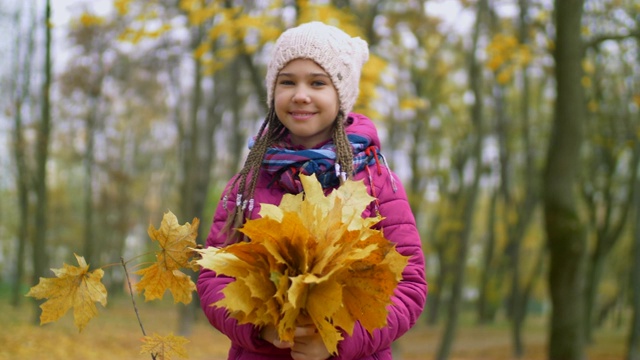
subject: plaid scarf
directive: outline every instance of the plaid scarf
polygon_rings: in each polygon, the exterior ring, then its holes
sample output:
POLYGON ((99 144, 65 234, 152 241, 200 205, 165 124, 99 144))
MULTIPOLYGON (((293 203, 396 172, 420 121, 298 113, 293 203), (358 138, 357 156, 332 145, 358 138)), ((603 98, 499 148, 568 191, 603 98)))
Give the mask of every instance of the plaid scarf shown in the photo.
MULTIPOLYGON (((289 144, 281 143, 268 149, 262 163, 262 168, 273 176, 272 184, 277 184, 287 192, 295 194, 302 192, 303 188, 299 179, 300 174, 308 175, 315 174, 324 189, 337 187, 340 183, 339 177, 344 175, 336 164, 336 151, 334 141, 329 141, 319 148, 313 149, 298 149, 289 144)), ((354 173, 358 173, 367 166, 376 163, 382 157, 377 146, 372 144, 371 139, 355 134, 348 134, 348 139, 351 144, 354 156, 353 161, 354 173)))

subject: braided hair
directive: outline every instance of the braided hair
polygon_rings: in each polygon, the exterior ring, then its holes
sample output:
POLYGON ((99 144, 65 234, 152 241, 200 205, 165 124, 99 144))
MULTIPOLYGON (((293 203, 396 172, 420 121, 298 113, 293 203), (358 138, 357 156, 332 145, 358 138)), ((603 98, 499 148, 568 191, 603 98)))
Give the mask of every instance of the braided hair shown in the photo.
MULTIPOLYGON (((264 157, 268 148, 285 138, 289 131, 278 118, 272 103, 254 141, 254 145, 249 152, 242 168, 227 189, 232 190, 237 186, 237 196, 235 206, 230 212, 222 229, 223 233, 227 235, 226 245, 243 240, 243 235, 237 230, 244 224, 246 217, 246 212, 252 212, 254 205, 254 195, 258 178, 264 157)), ((340 110, 332 125, 332 137, 336 150, 336 168, 341 184, 347 179, 353 177, 353 151, 345 130, 345 114, 340 110)), ((225 207, 227 203, 227 194, 223 198, 225 207)))

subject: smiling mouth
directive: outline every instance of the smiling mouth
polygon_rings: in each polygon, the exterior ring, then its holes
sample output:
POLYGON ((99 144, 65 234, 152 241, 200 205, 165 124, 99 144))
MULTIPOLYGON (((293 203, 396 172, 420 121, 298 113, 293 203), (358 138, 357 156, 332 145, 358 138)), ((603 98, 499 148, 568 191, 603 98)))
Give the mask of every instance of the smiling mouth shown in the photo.
POLYGON ((308 112, 290 112, 291 117, 297 120, 305 120, 313 116, 316 113, 308 112))

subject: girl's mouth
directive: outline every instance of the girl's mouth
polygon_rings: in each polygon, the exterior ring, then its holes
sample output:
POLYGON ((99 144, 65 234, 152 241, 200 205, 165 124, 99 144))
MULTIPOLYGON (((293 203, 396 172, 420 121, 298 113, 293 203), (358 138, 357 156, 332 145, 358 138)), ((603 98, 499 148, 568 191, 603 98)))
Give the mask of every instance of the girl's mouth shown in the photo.
POLYGON ((296 120, 300 120, 300 121, 309 119, 310 118, 314 115, 314 113, 308 112, 290 112, 291 117, 296 120))

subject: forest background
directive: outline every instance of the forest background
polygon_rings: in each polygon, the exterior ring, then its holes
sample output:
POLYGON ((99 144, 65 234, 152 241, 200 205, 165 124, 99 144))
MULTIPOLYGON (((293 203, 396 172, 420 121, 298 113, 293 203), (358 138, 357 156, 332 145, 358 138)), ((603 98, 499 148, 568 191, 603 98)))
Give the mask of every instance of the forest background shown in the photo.
MULTIPOLYGON (((264 72, 271 46, 283 29, 310 20, 326 21, 368 41, 372 55, 364 70, 357 110, 373 118, 381 131, 385 156, 404 181, 422 235, 429 287, 428 303, 421 323, 393 348, 398 359, 459 358, 640 359, 640 99, 640 4, 632 0, 396 0, 318 1, 154 0, 72 1, 52 0, 0 1, 1 54, 0 173, 0 301, 2 325, 0 359, 50 358, 144 358, 130 341, 140 336, 133 311, 127 302, 125 273, 115 265, 104 273, 110 296, 123 293, 100 312, 104 315, 80 334, 65 323, 36 327, 40 304, 23 297, 29 288, 78 254, 97 267, 152 251, 146 228, 170 209, 182 221, 201 218, 200 243, 205 238, 221 188, 242 162, 247 143, 265 114, 264 72)), ((196 304, 187 306, 162 303, 139 305, 148 322, 164 332, 176 332, 193 340, 192 358, 224 358, 227 341, 209 327, 196 304)))

